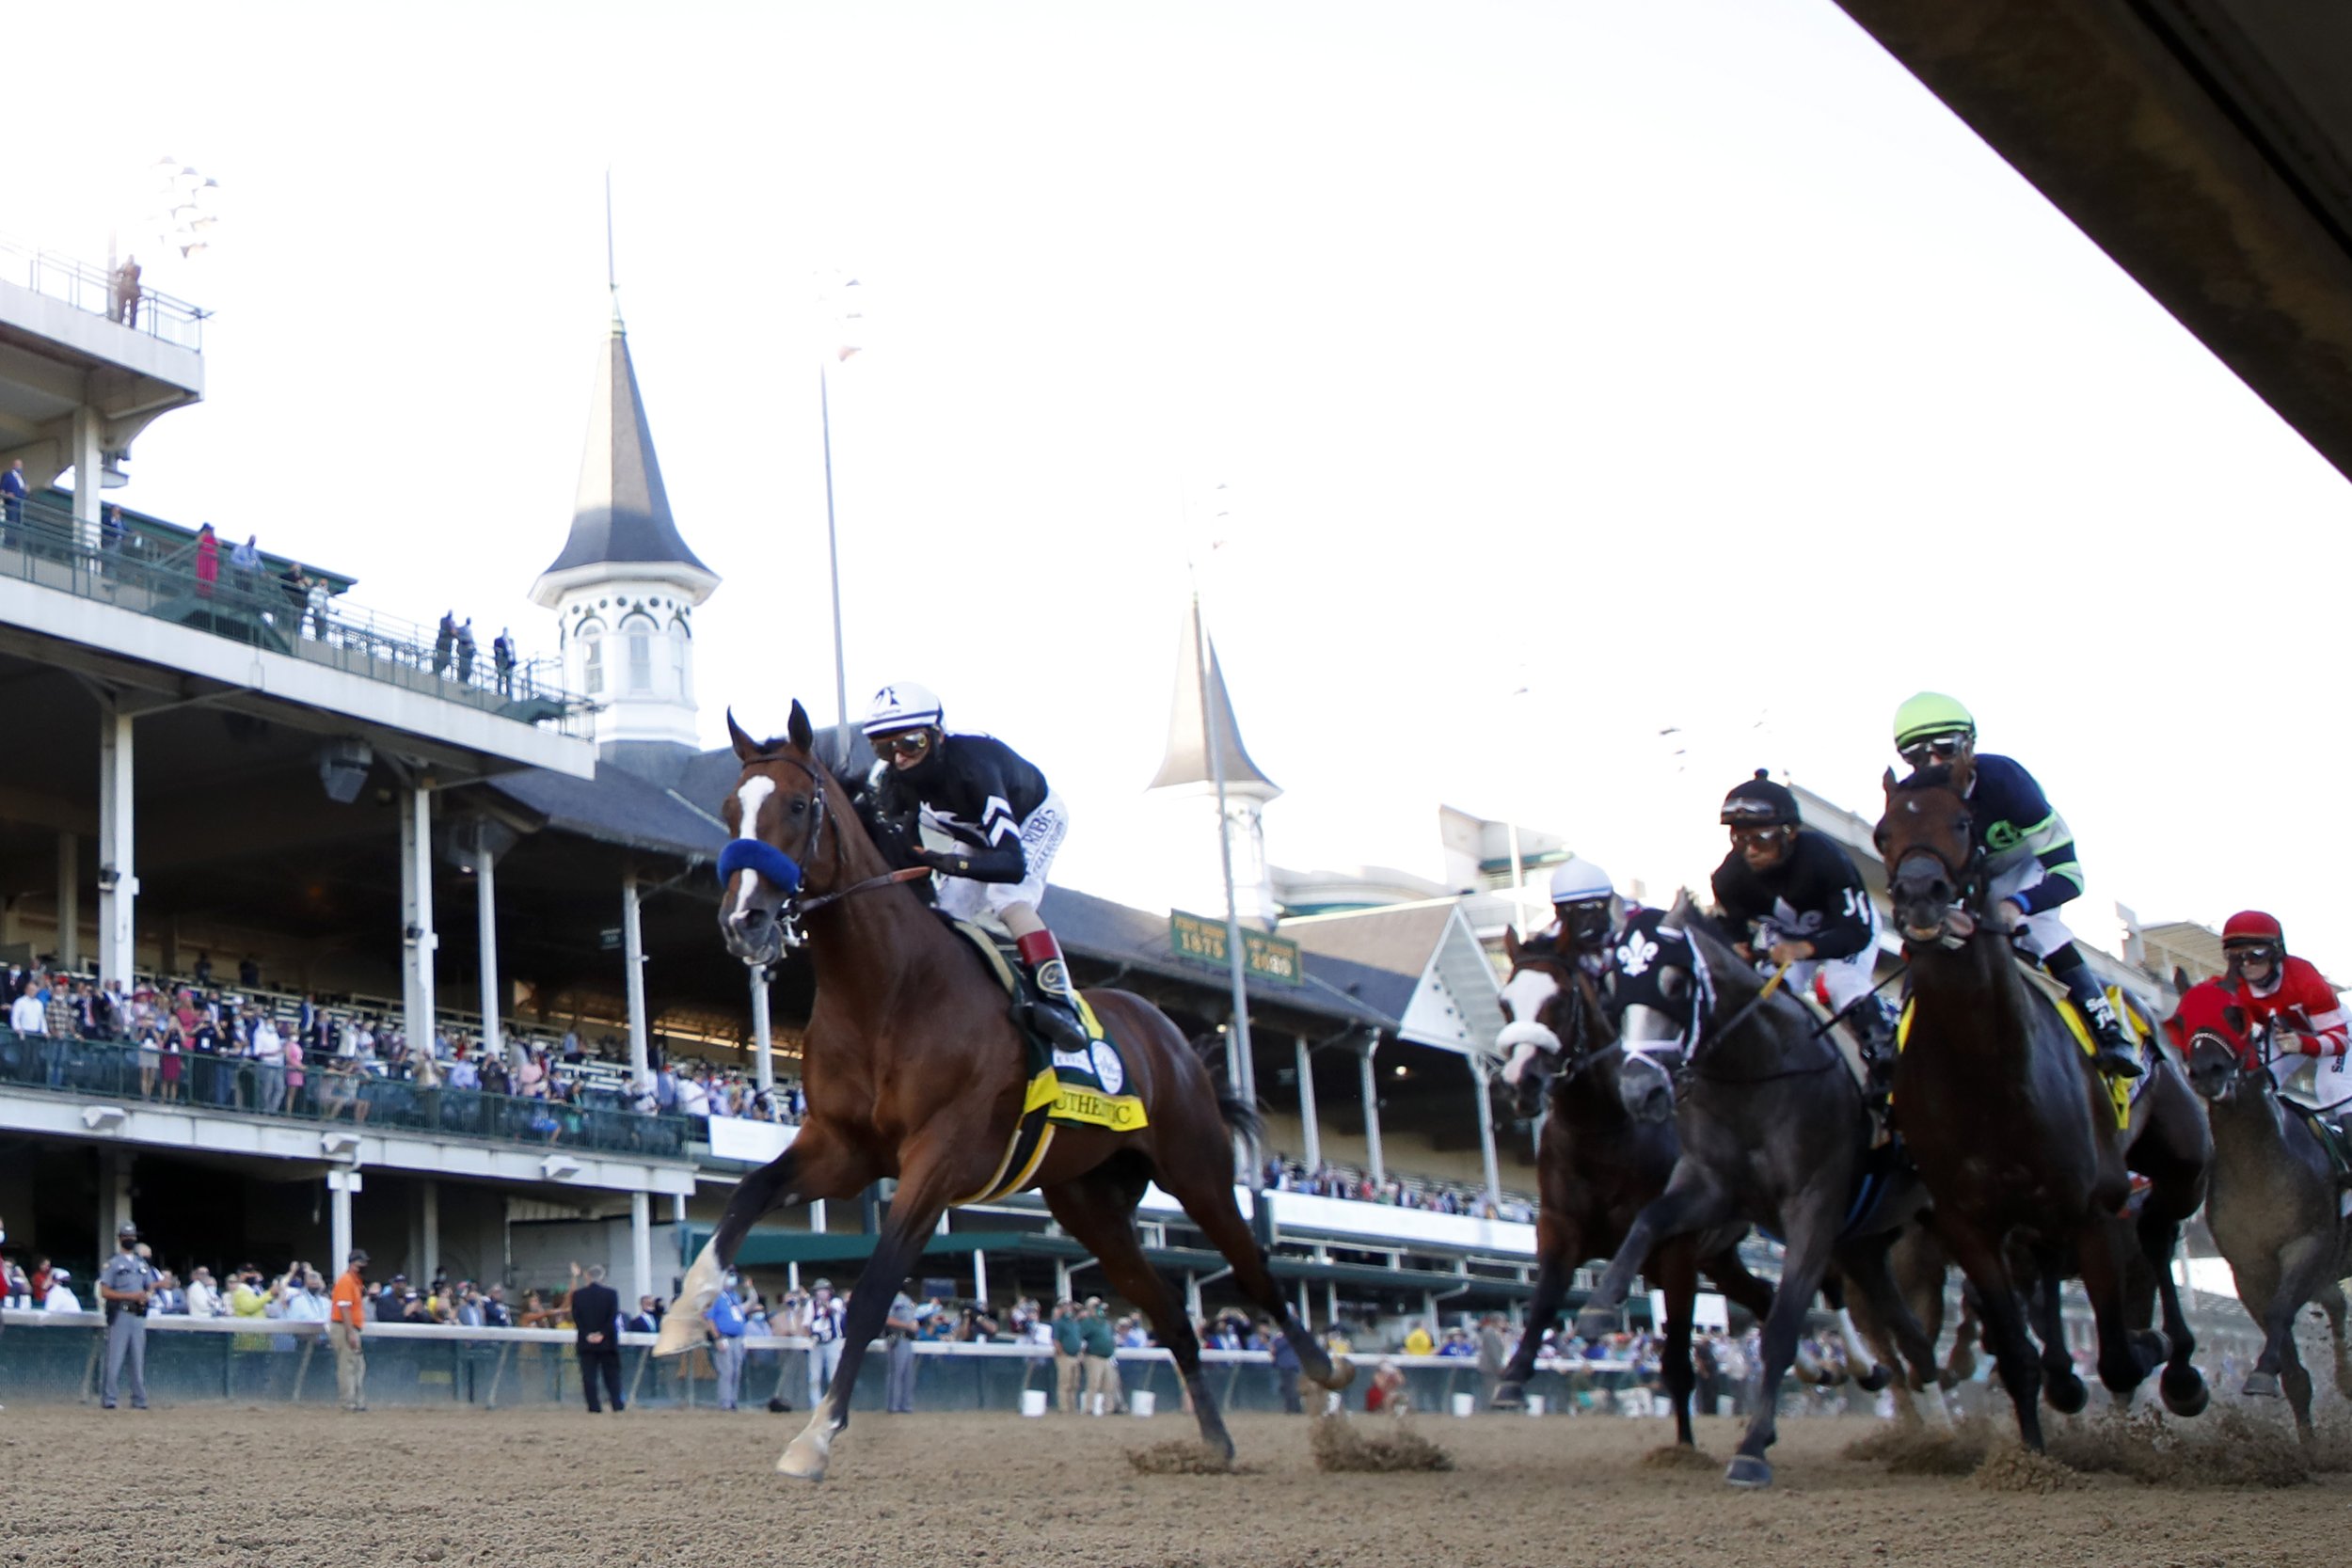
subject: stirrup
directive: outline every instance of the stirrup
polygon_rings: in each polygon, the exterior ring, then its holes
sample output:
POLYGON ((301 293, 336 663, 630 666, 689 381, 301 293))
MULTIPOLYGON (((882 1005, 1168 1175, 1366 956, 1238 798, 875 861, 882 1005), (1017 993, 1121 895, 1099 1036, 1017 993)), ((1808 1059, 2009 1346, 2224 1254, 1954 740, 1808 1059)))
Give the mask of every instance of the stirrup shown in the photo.
POLYGON ((2100 1042, 2094 1055, 2094 1062, 2101 1071, 2109 1076, 2129 1079, 2143 1077, 2146 1071, 2135 1053, 2113 1042, 2100 1042))
POLYGON ((1027 1026, 1046 1037, 1048 1043, 1057 1049, 1068 1052, 1082 1053, 1091 1048, 1091 1038, 1074 1010, 1052 998, 1036 995, 1022 1004, 1023 1021, 1027 1026))

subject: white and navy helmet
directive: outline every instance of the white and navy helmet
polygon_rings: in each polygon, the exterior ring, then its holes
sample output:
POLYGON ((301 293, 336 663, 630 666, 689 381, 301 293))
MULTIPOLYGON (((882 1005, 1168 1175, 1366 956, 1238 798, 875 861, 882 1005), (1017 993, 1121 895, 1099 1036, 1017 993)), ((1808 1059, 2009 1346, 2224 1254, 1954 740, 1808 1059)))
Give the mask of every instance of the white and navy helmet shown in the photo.
POLYGON ((1615 895, 1613 880, 1605 870, 1581 857, 1572 857, 1555 869, 1551 878, 1550 897, 1554 904, 1606 900, 1615 895))
POLYGON ((927 688, 914 683, 903 682, 882 687, 873 698, 863 724, 863 733, 867 736, 943 724, 943 710, 939 698, 927 688))

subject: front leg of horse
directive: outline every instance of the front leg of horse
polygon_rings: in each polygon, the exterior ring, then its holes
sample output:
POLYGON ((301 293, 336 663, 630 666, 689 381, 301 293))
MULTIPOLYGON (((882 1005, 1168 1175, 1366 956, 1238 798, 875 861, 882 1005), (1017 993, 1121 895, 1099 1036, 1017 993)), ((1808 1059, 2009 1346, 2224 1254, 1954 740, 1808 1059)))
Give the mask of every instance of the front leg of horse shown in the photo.
POLYGON ((1771 1485, 1773 1472, 1763 1453, 1776 1439, 1776 1406, 1786 1376, 1794 1360, 1804 1323, 1830 1260, 1833 1240, 1841 1216, 1842 1197, 1834 1196, 1812 1203, 1790 1223, 1782 1275, 1762 1330, 1757 1374, 1757 1408, 1726 1471, 1724 1481, 1733 1487, 1758 1488, 1771 1485))
POLYGON ((2076 1370, 2065 1337, 2062 1310, 2064 1276, 2054 1251, 2045 1250, 2035 1257, 2038 1275, 2027 1311, 2038 1341, 2042 1376, 2042 1394, 2052 1408, 2064 1415, 2078 1414, 2088 1403, 2088 1390, 2076 1370))
POLYGON ((1666 1317, 1661 1370, 1676 1421, 1677 1446, 1695 1448, 1692 1405, 1696 1380, 1692 1353, 1697 1275, 1694 1239, 1686 1237, 1666 1244, 1653 1260, 1654 1273, 1665 1301, 1666 1317))
POLYGON ((2137 1228, 2143 1250, 2154 1274, 2169 1356, 2159 1383, 2159 1394, 2168 1411, 2182 1418, 2194 1418, 2204 1412, 2210 1398, 2204 1379, 2191 1359, 2197 1343, 2181 1304, 2171 1267, 2178 1242, 2179 1223, 2144 1212, 2137 1228))
POLYGON ((1519 1344, 1502 1372, 1491 1405, 1498 1410, 1525 1408, 1525 1385, 1533 1378, 1544 1334, 1555 1324, 1574 1271, 1570 1250, 1581 1243, 1539 1220, 1538 1241, 1541 1259, 1519 1344))
POLYGON ((1643 1209, 1629 1227, 1598 1285, 1580 1311, 1576 1333, 1590 1340, 1616 1330, 1615 1315, 1630 1290, 1631 1282, 1661 1241, 1726 1221, 1731 1205, 1694 1166, 1678 1165, 1665 1191, 1643 1209))
POLYGON ((2102 1383, 2125 1405, 2159 1359, 2144 1357, 2137 1338, 2130 1328, 2124 1307, 2122 1252, 2128 1247, 2121 1222, 2103 1214, 2083 1227, 2076 1238, 2083 1282, 2093 1309, 2099 1338, 2098 1366, 2102 1383))
POLYGON ((686 1353, 702 1341, 707 1331, 706 1314, 716 1298, 744 1236, 757 1221, 774 1209, 799 1200, 793 1190, 801 1164, 799 1137, 793 1146, 739 1184, 719 1224, 683 1278, 677 1294, 664 1314, 653 1354, 667 1357, 686 1353))

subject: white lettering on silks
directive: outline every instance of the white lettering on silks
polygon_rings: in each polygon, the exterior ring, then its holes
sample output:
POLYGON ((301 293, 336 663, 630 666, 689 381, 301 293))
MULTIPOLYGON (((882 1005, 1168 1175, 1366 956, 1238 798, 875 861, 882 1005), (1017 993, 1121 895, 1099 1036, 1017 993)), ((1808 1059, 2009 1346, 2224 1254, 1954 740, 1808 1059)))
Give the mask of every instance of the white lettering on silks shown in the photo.
MULTIPOLYGON (((740 810, 738 838, 756 839, 758 813, 775 787, 775 780, 763 774, 747 780, 739 787, 737 798, 740 810)), ((747 912, 759 886, 758 874, 747 869, 741 872, 735 914, 739 917, 747 912)))

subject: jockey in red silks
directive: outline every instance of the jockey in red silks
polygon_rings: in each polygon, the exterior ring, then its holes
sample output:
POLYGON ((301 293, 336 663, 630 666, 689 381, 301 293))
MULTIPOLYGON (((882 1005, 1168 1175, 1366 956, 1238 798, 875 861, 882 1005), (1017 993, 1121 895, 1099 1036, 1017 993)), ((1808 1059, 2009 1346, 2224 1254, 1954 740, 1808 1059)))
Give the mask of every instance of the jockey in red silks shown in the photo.
POLYGON ((2282 1091, 2308 1066, 2311 1069, 2310 1101, 2322 1111, 2332 1111, 2352 1098, 2352 1062, 2347 1059, 2347 1045, 2352 1043, 2352 1020, 2335 990, 2310 961, 2287 954, 2280 924, 2267 913, 2247 910, 2230 917, 2223 929, 2223 946, 2228 964, 2227 983, 2253 1018, 2270 1025, 2271 1071, 2282 1091))
POLYGON ((971 921, 992 912, 1013 938, 1035 995, 1022 1008, 1025 1021, 1061 1052, 1085 1052, 1090 1044, 1060 946, 1039 914, 1051 864, 1067 832, 1067 810, 1040 769, 993 736, 945 732, 941 701, 925 687, 902 682, 878 691, 862 727, 877 756, 874 800, 877 816, 903 839, 911 858, 938 875, 937 906, 953 918, 971 921), (927 826, 957 842, 952 851, 923 847, 918 829, 927 826))

